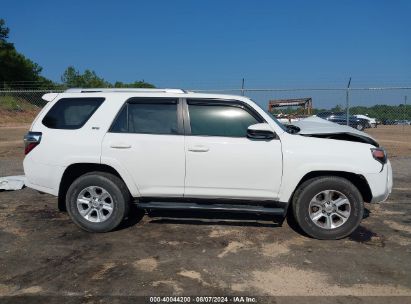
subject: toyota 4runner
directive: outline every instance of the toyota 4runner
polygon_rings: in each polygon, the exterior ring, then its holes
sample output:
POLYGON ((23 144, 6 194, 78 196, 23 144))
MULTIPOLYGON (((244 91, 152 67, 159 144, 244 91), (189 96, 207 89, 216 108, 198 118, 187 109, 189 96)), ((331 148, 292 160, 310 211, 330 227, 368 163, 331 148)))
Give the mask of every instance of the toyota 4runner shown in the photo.
POLYGON ((364 202, 383 202, 392 190, 392 171, 386 153, 373 138, 361 131, 313 117, 285 126, 247 97, 196 93, 175 89, 70 89, 62 93, 47 93, 42 98, 48 102, 36 118, 25 138, 25 151, 24 168, 28 187, 57 196, 60 209, 66 209, 74 222, 83 229, 94 232, 106 232, 114 229, 125 219, 132 203, 142 209, 197 210, 259 213, 285 217, 289 213, 307 235, 320 239, 336 239, 346 237, 358 227, 363 216, 364 202))

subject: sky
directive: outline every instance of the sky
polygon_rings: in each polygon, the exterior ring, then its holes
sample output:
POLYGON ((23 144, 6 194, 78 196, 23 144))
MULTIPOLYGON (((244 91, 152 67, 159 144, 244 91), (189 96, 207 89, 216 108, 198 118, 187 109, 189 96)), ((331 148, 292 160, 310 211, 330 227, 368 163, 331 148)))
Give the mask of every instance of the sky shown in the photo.
POLYGON ((159 87, 179 87, 191 89, 214 89, 239 88, 243 77, 247 88, 340 87, 344 87, 351 76, 353 87, 372 86, 400 86, 411 85, 411 1, 351 0, 290 0, 286 1, 242 0, 233 1, 229 0, 118 1, 18 1, 0 0, 0 18, 4 18, 11 31, 9 40, 14 43, 18 50, 43 67, 43 75, 55 81, 59 81, 64 70, 71 65, 80 70, 91 69, 109 82, 144 80, 152 83, 159 87))

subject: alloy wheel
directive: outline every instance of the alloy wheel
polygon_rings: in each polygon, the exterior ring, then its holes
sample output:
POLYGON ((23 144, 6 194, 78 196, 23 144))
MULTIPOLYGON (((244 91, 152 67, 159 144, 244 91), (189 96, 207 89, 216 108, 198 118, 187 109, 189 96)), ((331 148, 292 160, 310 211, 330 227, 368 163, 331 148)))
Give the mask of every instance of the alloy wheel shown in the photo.
POLYGON ((79 192, 77 199, 77 208, 81 216, 87 220, 91 222, 98 223, 106 221, 112 214, 114 206, 114 203, 112 197, 108 191, 101 187, 97 186, 89 186, 79 192))
POLYGON ((348 199, 345 195, 338 191, 334 190, 324 190, 315 195, 311 200, 309 206, 309 215, 314 224, 319 227, 325 229, 333 229, 337 228, 341 226, 347 221, 350 216, 351 212, 351 207, 350 203, 348 199))

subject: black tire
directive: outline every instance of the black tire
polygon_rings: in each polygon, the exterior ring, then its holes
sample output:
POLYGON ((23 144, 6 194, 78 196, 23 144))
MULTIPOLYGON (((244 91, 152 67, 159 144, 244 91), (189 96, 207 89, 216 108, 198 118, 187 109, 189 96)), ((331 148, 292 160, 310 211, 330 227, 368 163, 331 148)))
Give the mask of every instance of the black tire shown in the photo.
POLYGON ((70 186, 66 195, 66 207, 69 214, 74 223, 84 230, 91 232, 98 232, 98 233, 111 231, 118 227, 128 213, 131 200, 131 196, 127 188, 122 180, 113 174, 102 172, 91 172, 78 177, 70 186), (77 207, 77 198, 81 191, 90 186, 95 186, 104 188, 111 196, 113 207, 111 215, 105 221, 96 223, 88 220, 81 215, 77 207))
POLYGON ((344 178, 332 176, 324 176, 310 179, 301 184, 296 191, 293 197, 292 204, 293 214, 297 223, 303 231, 313 238, 325 240, 326 239, 341 239, 351 234, 359 225, 363 217, 364 207, 362 196, 359 191, 351 182, 344 178), (348 199, 351 213, 345 223, 338 227, 331 229, 327 229, 317 226, 310 217, 309 210, 310 201, 319 193, 326 190, 333 190, 341 192, 348 199))
POLYGON ((359 123, 356 127, 357 130, 362 131, 366 128, 365 127, 363 124, 359 123))

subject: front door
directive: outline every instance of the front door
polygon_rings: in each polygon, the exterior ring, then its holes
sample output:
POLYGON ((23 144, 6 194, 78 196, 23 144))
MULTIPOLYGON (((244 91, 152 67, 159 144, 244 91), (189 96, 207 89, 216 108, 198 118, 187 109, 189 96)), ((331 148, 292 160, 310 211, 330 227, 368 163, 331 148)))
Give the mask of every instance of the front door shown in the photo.
POLYGON ((282 174, 282 160, 281 143, 279 139, 275 139, 268 141, 251 140, 246 137, 248 126, 265 121, 252 109, 237 101, 188 99, 186 107, 188 111, 186 118, 186 164, 185 197, 225 198, 274 200, 278 198, 282 174))

